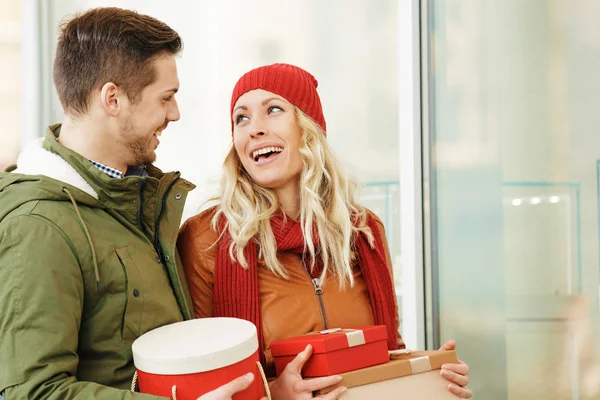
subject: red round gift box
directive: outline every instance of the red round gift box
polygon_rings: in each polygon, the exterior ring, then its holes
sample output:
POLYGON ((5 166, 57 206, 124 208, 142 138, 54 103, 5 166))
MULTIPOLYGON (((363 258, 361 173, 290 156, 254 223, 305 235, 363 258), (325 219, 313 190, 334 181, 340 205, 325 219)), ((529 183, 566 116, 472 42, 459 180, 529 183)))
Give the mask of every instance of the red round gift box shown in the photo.
POLYGON ((137 370, 140 392, 171 398, 174 386, 177 400, 195 400, 200 396, 217 388, 249 372, 254 373, 254 380, 249 388, 233 396, 233 400, 258 400, 266 395, 259 363, 257 331, 255 326, 251 322, 234 318, 204 318, 170 324, 150 331, 135 340, 132 346, 134 362, 137 370))

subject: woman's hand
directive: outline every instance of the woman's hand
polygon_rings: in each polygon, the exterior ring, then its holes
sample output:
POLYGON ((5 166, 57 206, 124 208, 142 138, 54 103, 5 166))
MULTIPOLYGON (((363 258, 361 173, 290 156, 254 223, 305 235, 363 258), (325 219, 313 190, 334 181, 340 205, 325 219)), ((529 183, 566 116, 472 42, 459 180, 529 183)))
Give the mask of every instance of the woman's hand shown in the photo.
MULTIPOLYGON (((457 364, 444 364, 441 368, 441 375, 450 382, 448 390, 460 398, 470 399, 472 396, 472 391, 466 387, 468 383, 468 374, 470 370, 468 365, 462 361, 460 359, 457 364)), ((453 340, 448 340, 439 350, 455 350, 456 346, 456 342, 453 340)))
MULTIPOLYGON (((332 376, 303 380, 301 373, 303 366, 312 354, 312 346, 308 345, 305 350, 298 354, 294 360, 288 364, 282 374, 275 380, 270 383, 271 394, 273 400, 298 400, 313 399, 313 392, 317 390, 325 388, 340 382, 342 378, 339 376, 332 376)), ((332 400, 339 399, 342 394, 346 391, 346 387, 340 387, 326 394, 316 397, 317 399, 328 400, 332 400)))

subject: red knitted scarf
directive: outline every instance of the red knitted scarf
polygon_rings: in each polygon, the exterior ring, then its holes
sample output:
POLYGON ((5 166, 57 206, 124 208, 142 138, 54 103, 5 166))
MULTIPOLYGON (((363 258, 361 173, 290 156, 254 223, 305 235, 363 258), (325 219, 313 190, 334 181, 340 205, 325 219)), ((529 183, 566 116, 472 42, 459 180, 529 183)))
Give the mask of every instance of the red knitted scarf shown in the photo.
MULTIPOLYGON (((262 332, 257 261, 257 245, 251 243, 245 247, 244 254, 248 263, 248 269, 244 269, 236 262, 232 262, 228 252, 232 239, 227 230, 217 245, 217 255, 214 276, 214 317, 234 317, 244 319, 254 323, 258 330, 259 346, 259 353, 263 359, 264 343, 262 332)), ((357 262, 366 283, 376 325, 386 325, 388 334, 388 346, 391 351, 398 348, 396 329, 397 329, 397 314, 393 286, 387 264, 382 239, 374 218, 368 213, 367 223, 374 237, 374 249, 370 246, 366 235, 360 234, 355 242, 355 250, 357 254, 357 262)), ((281 212, 271 217, 271 225, 276 241, 278 251, 292 251, 300 254, 304 253, 304 240, 301 224, 289 218, 285 219, 281 212)), ((221 229, 225 226, 223 217, 221 221, 221 229)), ((315 246, 319 241, 315 240, 315 246)))

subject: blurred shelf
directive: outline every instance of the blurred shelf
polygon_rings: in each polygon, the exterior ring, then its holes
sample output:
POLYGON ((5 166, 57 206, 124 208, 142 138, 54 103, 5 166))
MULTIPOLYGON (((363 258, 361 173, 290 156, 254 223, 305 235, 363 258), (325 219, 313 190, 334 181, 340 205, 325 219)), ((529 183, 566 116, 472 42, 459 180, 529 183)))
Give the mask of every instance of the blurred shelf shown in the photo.
POLYGON ((591 300, 588 296, 574 295, 541 295, 507 295, 506 300, 506 315, 508 321, 516 322, 569 321, 581 319, 586 317, 590 311, 592 306, 591 300))

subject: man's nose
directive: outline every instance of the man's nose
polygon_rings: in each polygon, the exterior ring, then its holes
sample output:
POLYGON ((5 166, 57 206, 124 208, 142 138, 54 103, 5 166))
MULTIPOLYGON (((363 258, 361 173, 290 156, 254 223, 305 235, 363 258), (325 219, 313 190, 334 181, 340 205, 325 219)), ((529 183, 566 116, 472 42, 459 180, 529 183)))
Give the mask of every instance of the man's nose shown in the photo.
POLYGON ((167 120, 170 121, 178 121, 180 118, 180 113, 177 102, 175 98, 173 98, 171 102, 172 103, 168 111, 167 116, 167 120))

